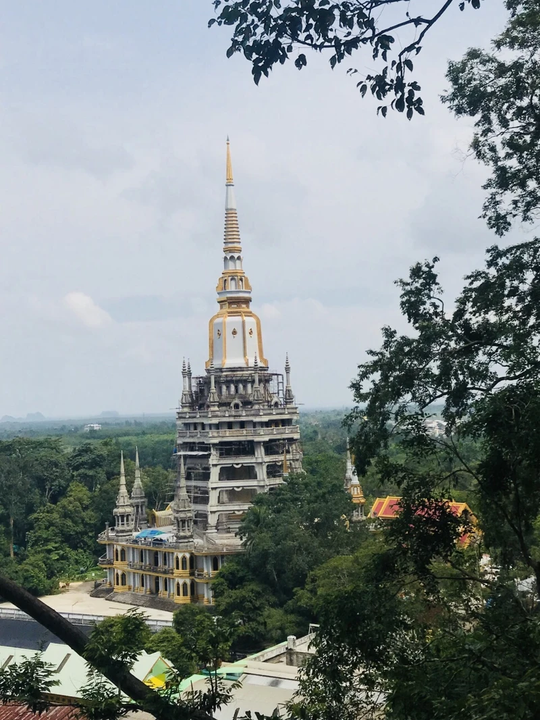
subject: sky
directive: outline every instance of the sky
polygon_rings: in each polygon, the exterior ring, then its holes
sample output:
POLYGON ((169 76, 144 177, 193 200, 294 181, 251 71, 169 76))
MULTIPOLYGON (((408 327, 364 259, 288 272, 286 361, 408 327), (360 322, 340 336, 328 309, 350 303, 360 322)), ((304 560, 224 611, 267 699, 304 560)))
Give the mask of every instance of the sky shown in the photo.
MULTIPOLYGON (((407 330, 399 313, 396 279, 406 275, 411 264, 437 254, 448 300, 459 290, 464 275, 482 263, 485 248, 497 241, 479 217, 486 171, 467 155, 472 122, 456 121, 440 101, 448 59, 458 59, 470 45, 485 46, 503 26, 506 14, 495 0, 478 11, 454 9, 430 34, 417 62, 427 116, 410 121, 393 112, 385 119, 376 116, 376 102, 359 96, 345 68, 370 69, 366 55, 332 71, 325 57, 308 55, 308 67, 300 72, 291 64, 278 68, 256 88, 247 62, 238 56, 227 59, 228 29, 206 26, 213 13, 211 0, 129 0, 1 1, 0 41, 0 415, 20 416, 39 411, 50 417, 92 415, 108 409, 129 414, 170 412, 179 403, 182 357, 190 358, 194 374, 202 373, 208 352, 208 320, 216 310, 215 284, 221 272, 226 136, 230 136, 244 263, 253 288, 253 309, 261 317, 265 352, 272 370, 282 372, 286 351, 291 360, 293 389, 302 407, 339 407, 353 403, 349 385, 368 348, 379 348, 383 324, 407 330)), ((503 241, 517 242, 530 236, 520 227, 503 241)))

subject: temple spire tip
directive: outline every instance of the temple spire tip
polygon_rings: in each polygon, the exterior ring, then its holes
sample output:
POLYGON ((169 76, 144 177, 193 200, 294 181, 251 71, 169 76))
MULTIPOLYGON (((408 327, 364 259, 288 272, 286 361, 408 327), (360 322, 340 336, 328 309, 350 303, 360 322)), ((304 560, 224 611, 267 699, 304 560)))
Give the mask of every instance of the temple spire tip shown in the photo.
POLYGON ((226 165, 226 184, 234 184, 233 178, 232 165, 230 149, 230 145, 229 136, 227 136, 227 142, 226 165))

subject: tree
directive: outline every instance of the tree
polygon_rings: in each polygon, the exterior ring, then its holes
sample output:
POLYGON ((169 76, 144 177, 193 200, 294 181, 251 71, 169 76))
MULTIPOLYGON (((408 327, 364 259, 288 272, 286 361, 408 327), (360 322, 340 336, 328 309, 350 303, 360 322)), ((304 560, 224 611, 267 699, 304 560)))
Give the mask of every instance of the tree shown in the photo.
POLYGON ((36 441, 23 438, 17 438, 13 440, 0 443, 0 504, 7 517, 9 532, 10 557, 14 557, 14 547, 16 543, 22 544, 27 530, 27 518, 40 503, 39 493, 33 479, 39 467, 39 452, 35 452, 42 448, 44 441, 36 441))
POLYGON ((107 481, 106 465, 107 463, 107 453, 104 443, 86 443, 74 449, 69 458, 69 462, 70 468, 73 478, 84 485, 93 492, 107 481))
MULTIPOLYGON (((239 52, 251 63, 254 81, 258 84, 262 76, 267 77, 276 64, 282 64, 294 58, 294 64, 299 70, 307 65, 306 49, 330 53, 329 63, 332 68, 346 60, 357 51, 363 48, 369 49, 372 61, 378 62, 381 69, 360 79, 356 84, 363 98, 369 89, 379 102, 392 97, 391 106, 411 119, 414 113, 424 114, 422 99, 418 94, 420 87, 414 79, 410 79, 413 68, 413 58, 421 51, 426 34, 453 6, 462 10, 469 5, 476 9, 480 7, 480 0, 441 0, 429 15, 413 13, 409 4, 403 0, 300 0, 246 2, 242 0, 212 0, 218 17, 209 20, 209 25, 234 27, 227 57, 239 52)), ((379 109, 386 116, 388 106, 383 104, 379 109)))
MULTIPOLYGON (((141 611, 129 612, 122 616, 107 619, 94 630, 89 639, 82 631, 46 605, 10 580, 0 575, 0 596, 14 603, 87 660, 91 668, 104 676, 134 702, 128 704, 121 695, 113 694, 99 679, 88 684, 80 709, 82 713, 93 720, 114 720, 129 710, 143 710, 160 720, 213 720, 215 711, 231 698, 231 690, 224 686, 216 670, 227 649, 227 631, 208 616, 211 624, 198 617, 196 622, 205 628, 196 641, 201 654, 200 662, 210 669, 209 679, 210 691, 190 694, 185 699, 179 696, 178 682, 162 692, 154 691, 129 672, 130 668, 149 639, 149 631, 141 611)), ((51 688, 51 667, 42 662, 39 657, 34 662, 30 661, 7 671, 0 670, 0 700, 24 702, 39 712, 47 705, 41 693, 51 688)))
POLYGON ((490 168, 492 174, 483 187, 489 192, 483 206, 483 216, 499 236, 509 230, 512 220, 532 222, 539 217, 540 193, 540 0, 507 0, 506 5, 510 12, 510 20, 505 29, 493 42, 493 52, 489 53, 478 48, 470 49, 461 61, 450 63, 447 75, 452 90, 442 97, 457 117, 469 117, 475 120, 475 131, 471 146, 472 155, 490 168))
POLYGON ((239 533, 243 539, 245 552, 229 561, 221 570, 213 586, 217 613, 233 621, 239 629, 233 646, 235 651, 243 653, 261 649, 265 643, 280 640, 283 632, 301 632, 306 630, 311 617, 296 606, 295 595, 303 586, 310 572, 335 555, 349 553, 361 543, 364 537, 363 529, 351 521, 353 505, 349 496, 344 492, 341 462, 335 475, 326 475, 327 465, 321 464, 321 476, 307 474, 291 475, 285 482, 270 493, 258 495, 242 522, 239 533))
POLYGON ((387 716, 397 719, 509 718, 533 718, 540 714, 540 623, 537 610, 540 587, 539 521, 540 513, 540 362, 537 351, 540 340, 540 240, 504 249, 489 248, 485 267, 469 275, 451 310, 445 305, 433 261, 413 266, 408 279, 400 281, 402 312, 412 327, 410 335, 384 327, 382 348, 370 353, 352 386, 358 407, 349 417, 358 429, 352 441, 360 473, 371 466, 400 487, 402 512, 351 558, 336 558, 311 575, 304 601, 313 603, 320 616, 321 630, 316 642, 318 654, 308 665, 302 686, 305 702, 293 708, 297 716, 315 718, 352 717, 375 712, 378 693, 384 693, 387 716), (470 477, 475 518, 455 515, 446 500, 464 476, 470 477), (435 403, 441 403, 447 433, 431 437, 425 426, 435 403), (462 448, 470 441, 478 442, 479 460, 472 466, 462 448), (339 697, 344 707, 339 716, 339 697))
MULTIPOLYGON (((72 482, 64 497, 55 505, 49 504, 37 511, 32 518, 35 527, 28 533, 28 564, 37 563, 46 569, 46 575, 49 580, 55 580, 59 577, 72 578, 79 575, 93 565, 96 546, 95 537, 96 518, 92 508, 92 497, 88 489, 79 482, 72 482)), ((29 589, 29 584, 23 581, 23 585, 29 589)))
POLYGON ((160 466, 155 467, 149 467, 144 469, 142 480, 144 489, 148 500, 148 507, 155 510, 162 510, 172 498, 174 489, 174 471, 166 469, 160 466))

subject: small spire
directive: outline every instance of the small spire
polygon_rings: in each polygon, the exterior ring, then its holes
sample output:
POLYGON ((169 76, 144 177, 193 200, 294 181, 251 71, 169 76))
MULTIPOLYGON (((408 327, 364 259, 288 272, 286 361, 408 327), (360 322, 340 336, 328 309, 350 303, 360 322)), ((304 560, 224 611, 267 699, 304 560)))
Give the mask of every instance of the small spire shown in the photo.
POLYGON ((183 375, 186 375, 187 371, 186 364, 185 356, 183 359, 182 372, 183 375))
POLYGON ((180 458, 180 487, 181 489, 185 489, 186 485, 186 477, 184 460, 183 453, 180 458))
POLYGON ((121 493, 122 491, 127 492, 126 484, 125 471, 123 452, 124 451, 121 451, 120 474, 120 483, 119 492, 121 493))
POLYGON ((263 399, 263 395, 259 383, 259 364, 257 352, 255 350, 254 357, 254 382, 253 386, 252 395, 253 402, 257 403, 263 399))
POLYGON ((180 456, 180 467, 179 478, 176 487, 174 500, 172 506, 176 527, 176 535, 178 540, 185 540, 192 538, 193 528, 193 511, 191 502, 187 491, 186 482, 186 474, 183 453, 180 456))
POLYGON ((353 464, 350 451, 349 438, 347 438, 347 445, 346 468, 344 483, 345 490, 349 490, 350 487, 355 478, 357 479, 355 470, 353 464))
POLYGON ((142 484, 138 448, 136 445, 135 462, 135 477, 130 499, 134 509, 134 524, 137 529, 144 529, 148 524, 146 510, 146 498, 142 484))
POLYGON ((136 445, 135 462, 135 478, 132 493, 132 498, 136 490, 143 490, 142 484, 140 466, 138 448, 136 445))
POLYGON ((121 451, 120 476, 119 489, 116 502, 116 506, 113 511, 115 518, 115 532, 121 534, 128 534, 133 531, 133 507, 127 492, 123 451, 121 451))
POLYGON ((291 369, 288 353, 286 353, 285 370, 285 379, 286 383, 285 388, 285 393, 284 400, 287 405, 292 405, 294 402, 294 396, 291 385, 291 377, 290 379, 291 369))

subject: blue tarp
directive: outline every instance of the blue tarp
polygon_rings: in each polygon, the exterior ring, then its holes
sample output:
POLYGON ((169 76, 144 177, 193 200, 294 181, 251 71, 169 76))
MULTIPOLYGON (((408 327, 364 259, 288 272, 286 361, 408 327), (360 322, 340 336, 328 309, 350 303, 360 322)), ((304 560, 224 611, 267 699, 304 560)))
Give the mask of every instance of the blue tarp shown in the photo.
POLYGON ((136 535, 136 537, 140 538, 151 537, 155 537, 164 534, 164 532, 160 530, 154 529, 145 529, 136 535))

